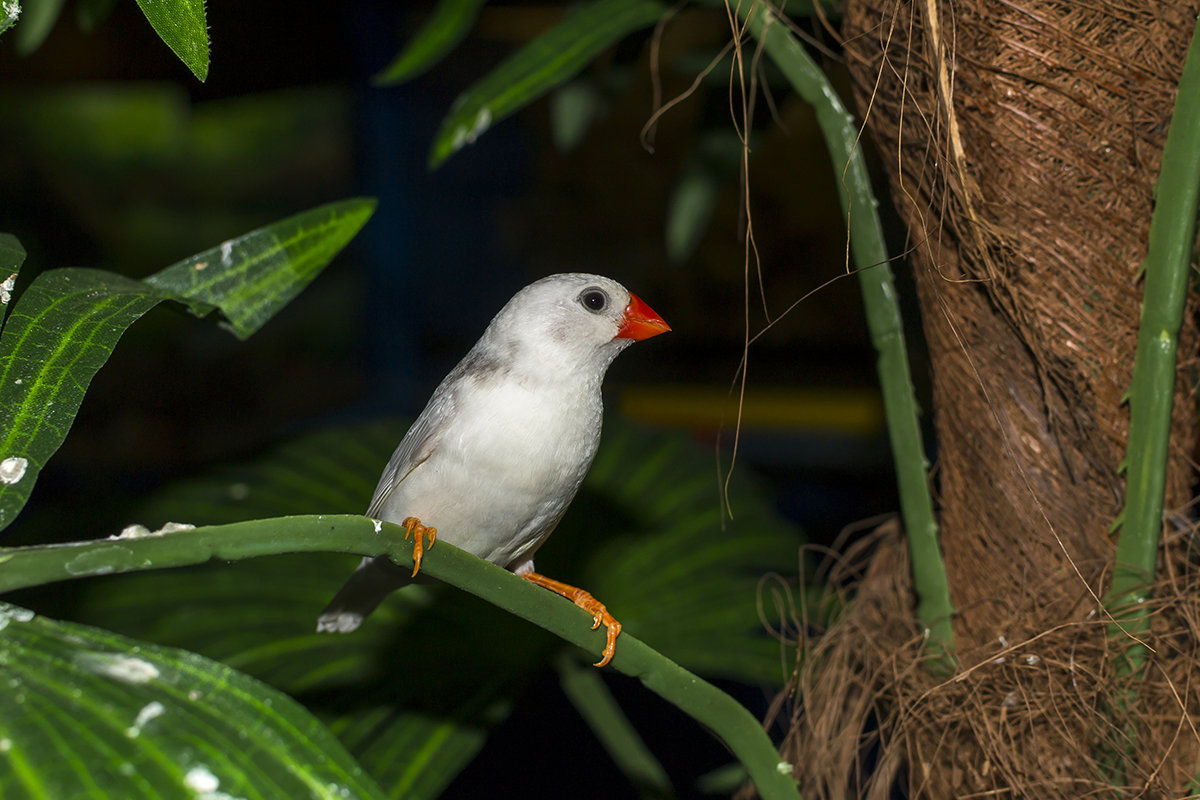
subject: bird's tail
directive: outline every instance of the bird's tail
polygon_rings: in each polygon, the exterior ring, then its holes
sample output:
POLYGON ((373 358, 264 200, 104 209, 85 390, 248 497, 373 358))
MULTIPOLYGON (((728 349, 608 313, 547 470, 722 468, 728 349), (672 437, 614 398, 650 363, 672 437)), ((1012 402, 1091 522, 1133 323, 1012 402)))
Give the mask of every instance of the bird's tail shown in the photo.
POLYGON ((392 592, 409 582, 408 572, 383 557, 369 558, 363 560, 349 579, 318 618, 317 631, 324 633, 348 633, 357 629, 365 618, 392 592))

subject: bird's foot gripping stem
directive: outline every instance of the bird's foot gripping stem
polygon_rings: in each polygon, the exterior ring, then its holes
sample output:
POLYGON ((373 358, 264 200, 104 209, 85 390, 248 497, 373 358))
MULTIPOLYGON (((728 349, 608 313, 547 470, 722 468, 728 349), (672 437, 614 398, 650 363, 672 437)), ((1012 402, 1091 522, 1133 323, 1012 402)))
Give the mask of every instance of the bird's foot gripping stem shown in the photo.
POLYGON ((436 539, 437 528, 423 525, 418 518, 410 516, 404 519, 401 524, 406 530, 405 540, 412 536, 414 540, 413 558, 414 564, 412 576, 416 576, 420 568, 425 548, 432 547, 436 539))
POLYGON ((610 613, 606 607, 585 590, 555 580, 535 572, 529 571, 520 576, 537 585, 550 590, 572 601, 578 606, 593 615, 593 630, 603 624, 606 628, 606 644, 600 661, 595 663, 595 667, 602 667, 608 664, 615 654, 615 642, 622 629, 621 625, 610 613))

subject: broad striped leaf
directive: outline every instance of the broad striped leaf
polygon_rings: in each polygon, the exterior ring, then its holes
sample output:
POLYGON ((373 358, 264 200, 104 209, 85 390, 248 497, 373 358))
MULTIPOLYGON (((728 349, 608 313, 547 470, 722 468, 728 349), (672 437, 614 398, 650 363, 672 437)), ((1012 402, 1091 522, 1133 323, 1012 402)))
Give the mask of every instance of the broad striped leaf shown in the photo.
POLYGON ((576 75, 603 50, 630 33, 653 24, 666 13, 668 6, 655 0, 598 0, 580 8, 561 23, 511 56, 457 99, 435 138, 430 155, 430 166, 435 167, 466 145, 473 143, 493 125, 576 75))
MULTIPOLYGON (((14 36, 16 52, 22 56, 29 56, 38 49, 47 37, 59 19, 65 0, 35 0, 35 2, 24 2, 21 6, 21 13, 18 19, 14 36)), ((4 3, 4 15, 10 16, 9 3, 4 3)))
POLYGON ((138 5, 157 34, 202 83, 206 80, 209 67, 209 43, 205 13, 204 0, 137 0, 138 5))
POLYGON ((283 798, 384 798, 384 794, 322 724, 296 702, 262 683, 221 664, 186 651, 144 643, 82 625, 55 622, 9 604, 0 604, 0 663, 4 664, 5 691, 0 694, 0 775, 0 796, 7 798, 144 798, 156 800, 239 797, 247 800, 283 798))
POLYGON ((375 199, 358 198, 324 205, 257 230, 190 257, 147 278, 147 284, 190 301, 199 301, 219 307, 226 318, 233 333, 241 339, 248 338, 301 291, 357 233, 374 212, 375 199))
POLYGON ((415 78, 429 69, 441 60, 465 38, 486 0, 440 0, 427 21, 389 65, 372 79, 376 85, 385 86, 396 85, 415 78))
POLYGON ((236 335, 244 339, 297 294, 363 225, 374 208, 374 200, 352 200, 325 206, 259 230, 174 265, 142 282, 111 273, 86 269, 57 269, 40 274, 18 300, 0 336, 0 529, 11 523, 26 502, 40 471, 67 436, 90 380, 105 362, 125 330, 144 313, 166 299, 180 300, 200 316, 219 307, 236 335))

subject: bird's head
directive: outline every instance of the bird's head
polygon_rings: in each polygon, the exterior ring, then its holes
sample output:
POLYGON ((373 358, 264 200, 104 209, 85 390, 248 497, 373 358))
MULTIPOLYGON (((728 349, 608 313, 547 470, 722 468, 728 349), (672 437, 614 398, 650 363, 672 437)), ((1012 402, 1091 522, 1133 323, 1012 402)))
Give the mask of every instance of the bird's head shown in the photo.
POLYGON ((635 341, 644 340, 671 330, 665 321, 647 304, 616 281, 601 276, 581 273, 565 273, 548 276, 529 285, 516 294, 494 319, 485 337, 514 360, 531 360, 550 366, 574 366, 584 369, 598 369, 601 374, 617 353, 635 341))

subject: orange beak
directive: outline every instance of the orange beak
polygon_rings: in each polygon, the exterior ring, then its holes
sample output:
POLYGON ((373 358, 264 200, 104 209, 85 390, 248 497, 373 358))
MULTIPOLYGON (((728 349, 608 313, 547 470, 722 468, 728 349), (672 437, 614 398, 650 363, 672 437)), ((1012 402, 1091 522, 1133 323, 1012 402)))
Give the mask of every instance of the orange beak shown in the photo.
POLYGON ((669 325, 651 308, 643 301, 635 295, 630 292, 630 301, 624 312, 624 318, 619 328, 616 338, 624 338, 640 341, 671 331, 669 325))

